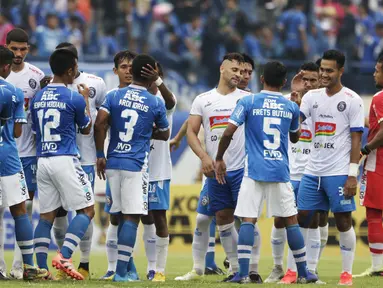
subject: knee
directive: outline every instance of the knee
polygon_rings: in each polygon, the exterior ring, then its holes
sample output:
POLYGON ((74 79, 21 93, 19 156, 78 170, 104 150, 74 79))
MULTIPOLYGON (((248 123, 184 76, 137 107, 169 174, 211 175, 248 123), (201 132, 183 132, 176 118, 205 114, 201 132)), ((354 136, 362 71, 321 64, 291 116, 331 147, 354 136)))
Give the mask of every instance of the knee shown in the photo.
POLYGON ((334 213, 337 228, 339 232, 346 232, 351 229, 352 225, 352 221, 351 212, 347 212, 345 213, 334 213))
POLYGON ((216 221, 217 225, 224 225, 229 224, 234 222, 234 210, 232 209, 227 209, 223 210, 216 212, 216 221))
POLYGON ((328 222, 328 211, 320 211, 319 214, 319 226, 322 227, 327 226, 328 222))
POLYGON ((283 218, 279 217, 275 217, 274 220, 274 227, 278 229, 282 229, 286 227, 285 226, 283 218))
POLYGON ((66 217, 68 213, 64 208, 60 207, 58 210, 56 217, 66 217))
POLYGON ((311 222, 312 217, 314 213, 314 211, 303 210, 299 210, 298 213, 298 222, 300 227, 305 228, 309 228, 309 226, 311 222))
POLYGON ((27 214, 27 212, 25 202, 24 202, 17 204, 9 208, 11 213, 12 217, 17 217, 22 215, 27 214))
POLYGON ((150 225, 154 224, 154 218, 151 212, 149 212, 148 215, 142 216, 141 218, 141 222, 145 225, 150 225))
POLYGON ((309 227, 310 229, 314 229, 318 228, 319 224, 319 212, 316 212, 312 219, 309 227))
POLYGON ((94 205, 90 206, 78 211, 75 211, 79 214, 83 214, 87 215, 90 219, 91 221, 94 217, 95 213, 94 205))
POLYGON ((211 223, 213 217, 200 214, 197 214, 196 223, 196 228, 201 231, 208 231, 210 223, 211 223))
POLYGON ((119 215, 112 215, 111 213, 110 218, 110 223, 115 226, 118 226, 119 224, 119 219, 120 219, 119 215))

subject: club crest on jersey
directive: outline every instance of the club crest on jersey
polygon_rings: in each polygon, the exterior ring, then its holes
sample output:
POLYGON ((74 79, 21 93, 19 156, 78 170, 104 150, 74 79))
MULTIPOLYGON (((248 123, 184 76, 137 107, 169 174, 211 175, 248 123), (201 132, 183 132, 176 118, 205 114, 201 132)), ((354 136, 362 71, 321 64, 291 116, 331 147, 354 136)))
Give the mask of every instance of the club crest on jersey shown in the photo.
POLYGON ((302 129, 301 131, 301 135, 300 136, 299 141, 303 142, 307 142, 308 143, 312 142, 312 134, 310 130, 306 130, 302 129))
POLYGON ((315 125, 315 136, 331 136, 335 135, 336 128, 336 124, 334 123, 320 122, 316 122, 315 125))
POLYGON ((36 80, 35 80, 31 78, 29 81, 29 86, 33 89, 35 89, 37 87, 37 83, 36 80))
POLYGON ((337 108, 339 112, 343 112, 346 108, 346 103, 343 101, 342 101, 338 103, 337 108))
POLYGON ((211 131, 215 129, 224 129, 227 127, 230 116, 213 116, 209 118, 210 124, 210 129, 211 131))
POLYGON ((89 96, 90 98, 94 98, 96 95, 96 89, 93 87, 89 87, 89 96))

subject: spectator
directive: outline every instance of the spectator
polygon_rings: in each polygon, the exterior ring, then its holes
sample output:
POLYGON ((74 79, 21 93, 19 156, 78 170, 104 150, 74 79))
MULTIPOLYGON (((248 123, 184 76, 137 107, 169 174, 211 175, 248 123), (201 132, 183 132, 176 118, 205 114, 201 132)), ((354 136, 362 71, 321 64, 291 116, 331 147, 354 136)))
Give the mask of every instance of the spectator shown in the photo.
POLYGON ((320 26, 320 22, 314 21, 310 23, 310 32, 308 36, 309 49, 308 60, 313 61, 314 61, 319 58, 320 58, 323 53, 324 52, 329 49, 329 43, 328 39, 326 35, 320 26))
POLYGON ((282 57, 284 53, 284 48, 282 43, 277 35, 274 35, 273 31, 269 26, 265 25, 262 27, 261 34, 261 52, 263 56, 267 59, 278 59, 282 57))
POLYGON ((245 36, 244 43, 244 49, 247 54, 252 57, 254 61, 258 64, 262 64, 266 63, 266 59, 264 55, 262 53, 261 41, 263 25, 264 24, 252 24, 249 28, 249 33, 245 36))
POLYGON ((38 55, 46 57, 51 55, 55 48, 58 44, 65 41, 65 35, 63 30, 59 26, 59 21, 58 16, 54 13, 48 13, 46 17, 46 25, 41 25, 37 27, 36 32, 36 45, 38 49, 38 55))
POLYGON ((358 6, 359 10, 359 16, 357 20, 356 30, 356 34, 359 38, 360 37, 367 34, 372 36, 375 32, 375 23, 374 18, 369 15, 369 10, 367 6, 363 4, 362 4, 358 6))
POLYGON ((342 5, 345 12, 345 16, 339 30, 339 34, 337 40, 337 44, 338 48, 344 52, 346 59, 351 59, 349 60, 355 59, 355 55, 356 53, 355 49, 356 37, 356 18, 353 13, 351 9, 351 0, 342 0, 342 5))
POLYGON ((115 54, 121 50, 118 44, 118 42, 115 36, 117 28, 116 25, 110 24, 109 24, 105 26, 104 30, 104 34, 105 34, 100 40, 99 46, 101 47, 101 53, 100 57, 103 59, 109 59, 115 55, 115 54))
POLYGON ((293 60, 301 60, 305 59, 308 54, 307 29, 307 18, 303 12, 305 7, 304 0, 295 0, 293 8, 283 12, 277 24, 280 36, 285 45, 285 58, 293 60))
POLYGON ((55 13, 56 11, 54 10, 55 4, 55 0, 33 0, 29 2, 31 2, 30 9, 30 14, 28 18, 28 22, 30 27, 33 32, 38 28, 36 27, 45 25, 48 14, 49 13, 55 13))
POLYGON ((0 10, 0 45, 5 45, 6 43, 6 37, 9 31, 10 32, 14 27, 11 22, 10 24, 9 17, 10 16, 5 14, 7 14, 4 10, 0 10))
POLYGON ((77 49, 79 58, 83 57, 82 56, 83 35, 80 29, 81 29, 82 20, 77 16, 72 14, 69 18, 68 25, 65 30, 66 37, 68 42, 74 45, 77 49))

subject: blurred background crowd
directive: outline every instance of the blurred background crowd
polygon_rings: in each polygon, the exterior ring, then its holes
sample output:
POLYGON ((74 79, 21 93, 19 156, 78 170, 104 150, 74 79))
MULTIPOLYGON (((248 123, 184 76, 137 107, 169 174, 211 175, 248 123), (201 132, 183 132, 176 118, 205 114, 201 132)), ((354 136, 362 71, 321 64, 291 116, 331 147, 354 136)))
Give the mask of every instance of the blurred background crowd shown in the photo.
POLYGON ((347 56, 347 72, 352 73, 353 77, 366 75, 370 76, 374 69, 374 62, 383 48, 383 0, 377 0, 132 0, 1 0, 0 21, 0 44, 4 44, 7 32, 16 26, 29 31, 31 38, 31 54, 29 59, 45 61, 59 42, 66 41, 75 44, 81 55, 80 61, 87 62, 111 61, 115 53, 122 49, 128 49, 151 54, 167 68, 176 71, 191 84, 215 85, 218 77, 218 68, 223 55, 227 52, 244 52, 252 56, 258 67, 270 59, 281 59, 293 72, 306 60, 317 60, 325 49, 334 48, 342 50, 347 56))

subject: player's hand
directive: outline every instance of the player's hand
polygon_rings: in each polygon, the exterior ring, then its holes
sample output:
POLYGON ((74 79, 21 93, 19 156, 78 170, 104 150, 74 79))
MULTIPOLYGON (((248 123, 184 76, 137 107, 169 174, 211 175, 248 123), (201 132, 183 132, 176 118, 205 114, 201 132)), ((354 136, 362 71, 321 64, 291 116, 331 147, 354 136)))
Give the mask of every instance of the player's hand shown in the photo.
POLYGON ((304 89, 304 85, 303 78, 304 74, 303 71, 300 71, 299 73, 295 75, 291 82, 291 91, 302 92, 304 89))
POLYGON ((179 139, 173 138, 172 138, 169 143, 171 153, 172 152, 173 152, 177 150, 179 148, 181 141, 177 140, 179 139))
POLYGON ((83 96, 85 97, 83 98, 88 98, 89 96, 89 91, 90 91, 88 86, 86 84, 82 83, 77 85, 77 86, 79 93, 83 96))
POLYGON ((45 75, 41 81, 40 80, 40 85, 41 89, 46 87, 50 82, 52 79, 52 77, 48 75, 46 77, 45 75))
POLYGON ((208 156, 206 156, 202 158, 202 171, 205 176, 210 178, 214 177, 214 161, 208 156))
POLYGON ((345 198, 351 198, 356 195, 357 185, 357 179, 356 177, 348 176, 347 180, 344 186, 344 194, 345 198))
POLYGON ((361 148, 361 154, 364 155, 368 155, 371 151, 366 144, 365 146, 361 148))
POLYGON ((293 91, 290 95, 290 99, 291 101, 296 103, 299 107, 301 103, 302 98, 301 95, 301 93, 300 92, 293 91))
POLYGON ((153 82, 155 82, 159 77, 158 68, 156 62, 156 67, 153 67, 149 64, 147 64, 147 67, 143 67, 141 71, 141 76, 153 82))
POLYGON ((106 159, 104 158, 97 158, 96 167, 97 165, 97 173, 98 177, 102 180, 106 180, 105 170, 106 166, 106 159))
POLYGON ((215 172, 216 180, 217 180, 219 184, 226 184, 226 181, 225 176, 227 175, 226 170, 226 165, 224 161, 225 160, 220 160, 215 162, 215 172))

